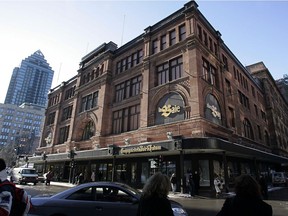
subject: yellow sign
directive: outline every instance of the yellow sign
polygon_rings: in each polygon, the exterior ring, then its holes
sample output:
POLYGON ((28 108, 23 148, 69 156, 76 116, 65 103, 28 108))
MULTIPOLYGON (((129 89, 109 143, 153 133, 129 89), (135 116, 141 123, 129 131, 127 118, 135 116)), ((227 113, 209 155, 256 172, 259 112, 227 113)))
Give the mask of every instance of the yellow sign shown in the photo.
POLYGON ((146 152, 151 152, 161 150, 161 146, 149 145, 145 146, 139 146, 131 148, 121 148, 120 153, 125 154, 137 153, 146 152))
POLYGON ((161 115, 165 117, 168 117, 170 114, 175 113, 179 113, 180 111, 180 106, 176 105, 173 106, 169 104, 167 105, 165 105, 161 108, 159 107, 158 111, 163 113, 161 115))

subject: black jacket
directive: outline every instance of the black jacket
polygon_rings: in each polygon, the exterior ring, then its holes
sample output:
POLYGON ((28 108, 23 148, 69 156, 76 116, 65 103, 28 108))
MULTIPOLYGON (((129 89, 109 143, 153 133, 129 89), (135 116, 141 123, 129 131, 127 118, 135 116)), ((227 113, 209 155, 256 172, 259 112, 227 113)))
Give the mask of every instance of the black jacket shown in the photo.
POLYGON ((172 210, 170 200, 169 202, 168 198, 160 198, 156 196, 150 196, 152 197, 142 198, 141 197, 140 202, 138 207, 137 216, 173 216, 173 212, 172 210))
POLYGON ((271 205, 268 204, 259 198, 255 197, 244 197, 234 196, 236 197, 228 198, 226 199, 221 210, 217 215, 218 216, 272 216, 272 209, 271 205))

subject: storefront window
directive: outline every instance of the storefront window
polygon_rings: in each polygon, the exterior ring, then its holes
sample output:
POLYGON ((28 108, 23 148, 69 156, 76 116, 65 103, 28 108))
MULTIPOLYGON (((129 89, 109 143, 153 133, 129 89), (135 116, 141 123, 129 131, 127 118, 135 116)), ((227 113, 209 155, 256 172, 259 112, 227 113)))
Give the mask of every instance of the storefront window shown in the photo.
POLYGON ((137 181, 137 163, 132 163, 131 166, 131 183, 136 183, 137 181))
POLYGON ((97 175, 97 177, 98 181, 106 181, 107 179, 107 164, 100 164, 99 169, 97 175))
POLYGON ((141 183, 145 184, 147 180, 149 177, 149 164, 148 162, 144 162, 142 163, 141 178, 141 183))
POLYGON ((207 160, 199 160, 199 168, 200 182, 200 186, 210 186, 210 182, 209 167, 209 161, 207 160))

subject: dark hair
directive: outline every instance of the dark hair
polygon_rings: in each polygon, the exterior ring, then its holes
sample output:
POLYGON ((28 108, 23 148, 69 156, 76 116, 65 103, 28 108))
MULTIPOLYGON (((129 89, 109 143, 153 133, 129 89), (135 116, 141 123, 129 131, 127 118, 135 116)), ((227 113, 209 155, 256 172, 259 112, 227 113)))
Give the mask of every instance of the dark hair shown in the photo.
POLYGON ((0 171, 4 170, 5 168, 6 170, 6 164, 4 160, 5 159, 0 158, 0 171))
POLYGON ((149 178, 144 186, 142 194, 143 197, 147 197, 155 195, 155 196, 162 197, 167 197, 168 194, 170 189, 170 184, 171 184, 169 179, 168 176, 159 172, 157 172, 149 178))
POLYGON ((257 181, 250 175, 244 174, 235 178, 235 189, 236 195, 246 197, 261 197, 260 187, 257 181))

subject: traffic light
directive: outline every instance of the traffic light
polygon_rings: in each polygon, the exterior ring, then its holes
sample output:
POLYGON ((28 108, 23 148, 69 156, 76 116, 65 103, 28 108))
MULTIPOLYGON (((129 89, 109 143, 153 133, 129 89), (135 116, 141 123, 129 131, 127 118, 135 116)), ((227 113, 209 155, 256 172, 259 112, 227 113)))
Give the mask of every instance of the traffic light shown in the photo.
POLYGON ((70 150, 68 154, 68 158, 73 159, 74 159, 75 155, 77 155, 77 152, 76 154, 74 150, 70 150))
POLYGON ((116 145, 109 145, 108 148, 108 154, 111 155, 118 155, 119 153, 119 147, 116 145))
POLYGON ((44 162, 47 158, 48 157, 45 152, 44 152, 42 156, 42 160, 43 158, 44 162))

